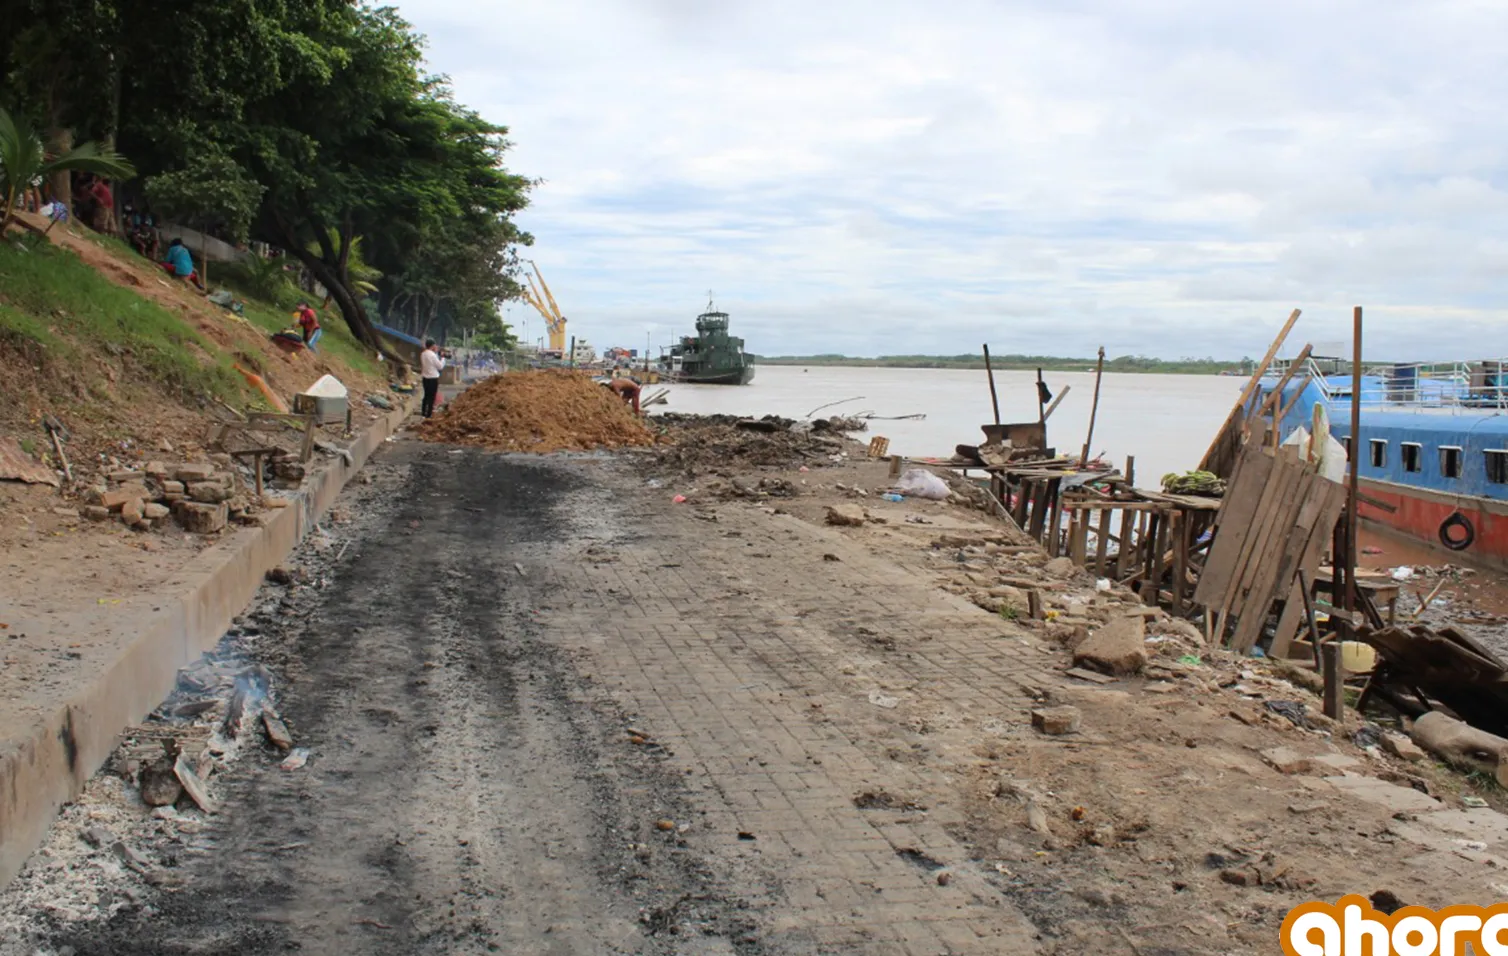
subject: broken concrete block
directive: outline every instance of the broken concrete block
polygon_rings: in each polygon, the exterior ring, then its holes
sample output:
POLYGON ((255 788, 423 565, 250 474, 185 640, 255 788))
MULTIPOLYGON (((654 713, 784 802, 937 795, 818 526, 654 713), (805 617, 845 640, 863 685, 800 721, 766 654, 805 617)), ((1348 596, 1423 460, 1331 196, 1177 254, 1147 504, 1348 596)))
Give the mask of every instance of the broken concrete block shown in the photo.
POLYGON ((1080 725, 1080 713, 1076 707, 1064 706, 1034 709, 1031 714, 1032 726, 1047 735, 1062 735, 1078 732, 1080 725))
POLYGON ((143 508, 143 517, 154 520, 163 518, 167 516, 170 510, 167 506, 153 502, 145 504, 143 508))
POLYGON ((118 511, 128 502, 136 499, 145 500, 151 497, 145 485, 139 482, 133 482, 113 489, 91 495, 91 503, 104 507, 110 511, 118 511))
POLYGON ((136 498, 124 503, 120 510, 121 520, 128 525, 134 525, 142 519, 145 505, 142 499, 136 498))
POLYGON ((1119 676, 1131 675, 1140 671, 1149 658, 1144 639, 1145 624, 1140 617, 1124 617, 1114 619, 1090 634, 1089 638, 1074 650, 1073 665, 1119 676))
POLYGON ((176 480, 184 483, 209 480, 215 472, 215 466, 210 463, 186 463, 172 466, 172 477, 176 480))
POLYGON ((188 495, 194 501, 204 503, 215 504, 229 500, 233 495, 232 491, 226 485, 215 482, 205 481, 192 483, 187 486, 188 495))
POLYGON ((184 495, 186 492, 186 487, 183 482, 172 480, 166 480, 162 482, 162 488, 165 495, 184 495))
POLYGON ((84 507, 83 512, 84 516, 90 520, 99 521, 107 520, 111 515, 109 509, 100 505, 91 505, 84 507))
POLYGON ((1363 764, 1360 759, 1345 754, 1325 754, 1309 758, 1310 766, 1317 772, 1325 775, 1359 770, 1363 764))
POLYGON ((1067 578, 1072 576, 1078 568, 1070 558, 1064 557, 1059 557, 1048 561, 1044 569, 1047 574, 1059 578, 1067 578))
POLYGON ((842 526, 860 526, 865 523, 866 517, 862 508, 856 505, 842 504, 827 507, 826 524, 842 526))
POLYGON ((176 516, 179 523, 185 530, 195 533, 206 534, 215 532, 224 528, 228 521, 228 510, 224 503, 216 504, 183 501, 176 504, 176 516))
POLYGON ((1390 732, 1385 734, 1381 738, 1381 746, 1384 751, 1394 756, 1410 762, 1419 762, 1426 758, 1426 752, 1409 738, 1402 734, 1390 732))
POLYGON ((1310 759, 1292 748, 1284 746, 1280 746, 1260 752, 1262 759, 1275 769, 1284 774, 1294 774, 1306 772, 1311 766, 1310 759))

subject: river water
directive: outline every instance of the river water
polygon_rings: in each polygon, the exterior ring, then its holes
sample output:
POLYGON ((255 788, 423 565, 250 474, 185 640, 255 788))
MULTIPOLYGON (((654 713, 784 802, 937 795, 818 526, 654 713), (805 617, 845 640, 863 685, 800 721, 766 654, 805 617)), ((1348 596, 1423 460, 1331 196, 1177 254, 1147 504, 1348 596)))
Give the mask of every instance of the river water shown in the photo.
MULTIPOLYGON (((889 437, 891 453, 917 457, 950 457, 957 444, 977 444, 984 439, 979 426, 994 420, 986 374, 981 370, 838 367, 760 366, 753 384, 745 387, 670 385, 669 406, 654 409, 688 413, 758 416, 769 414, 798 419, 869 412, 881 416, 926 415, 921 421, 870 421, 868 434, 889 437)), ((1106 373, 1103 380, 1091 451, 1123 467, 1127 455, 1135 455, 1137 485, 1156 488, 1163 473, 1194 469, 1233 406, 1246 379, 1236 377, 1106 373)), ((1048 442, 1062 455, 1082 452, 1094 393, 1093 373, 1048 372, 1043 375, 1054 397, 1066 388, 1070 391, 1048 422, 1048 442)), ((999 371, 995 374, 1002 421, 1033 421, 1038 417, 1034 371, 999 371)))

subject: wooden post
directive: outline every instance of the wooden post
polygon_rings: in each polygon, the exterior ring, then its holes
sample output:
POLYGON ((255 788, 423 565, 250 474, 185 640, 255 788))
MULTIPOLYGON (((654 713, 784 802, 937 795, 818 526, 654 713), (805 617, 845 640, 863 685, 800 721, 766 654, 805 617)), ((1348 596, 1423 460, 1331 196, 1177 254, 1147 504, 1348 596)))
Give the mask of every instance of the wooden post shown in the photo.
POLYGON ((1125 473, 1125 479, 1126 483, 1134 488, 1135 468, 1135 456, 1128 456, 1127 459, 1125 473))
POLYGON ((1042 368, 1036 369, 1036 384, 1038 393, 1039 413, 1039 424, 1044 425, 1044 443, 1046 442, 1045 431, 1046 414, 1043 394, 1045 390, 1045 384, 1042 373, 1042 368))
POLYGON ((1029 617, 1034 620, 1039 620, 1043 619, 1043 612, 1040 592, 1035 589, 1029 589, 1027 593, 1029 617))
POLYGON ((1111 527, 1114 509, 1106 508, 1101 510, 1099 525, 1097 530, 1096 555, 1094 568, 1097 576, 1105 576, 1109 540, 1111 535, 1111 527))
POLYGON ((1344 699, 1344 673, 1342 663, 1342 648, 1340 640, 1333 640, 1324 644, 1321 649, 1324 686, 1323 695, 1323 711, 1326 717, 1338 721, 1342 720, 1344 699))
POLYGON ((890 455, 890 463, 889 476, 895 478, 900 476, 902 469, 903 460, 902 456, 896 455, 890 455))
POLYGON ((1080 467, 1087 466, 1091 449, 1092 436, 1094 430, 1104 362, 1105 351, 1102 345, 1098 351, 1095 385, 1090 417, 1084 446, 1080 461, 1080 467))
POLYGON ((991 365, 989 349, 987 342, 983 347, 983 355, 987 374, 995 424, 1000 425, 1001 419, 995 382, 991 365))
POLYGON ((1350 423, 1350 438, 1351 452, 1348 457, 1348 482, 1346 512, 1346 585, 1344 609, 1353 613, 1359 604, 1355 574, 1357 548, 1359 463, 1362 446, 1360 439, 1360 395, 1362 388, 1362 360, 1363 308, 1356 306, 1353 313, 1353 378, 1350 423))

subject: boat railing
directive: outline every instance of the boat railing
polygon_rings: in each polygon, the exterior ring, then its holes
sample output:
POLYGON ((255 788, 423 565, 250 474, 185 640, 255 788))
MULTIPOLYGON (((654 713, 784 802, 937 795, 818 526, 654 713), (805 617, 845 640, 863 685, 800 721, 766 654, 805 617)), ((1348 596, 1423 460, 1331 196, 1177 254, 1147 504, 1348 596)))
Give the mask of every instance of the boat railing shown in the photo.
MULTIPOLYGON (((1361 382, 1360 403, 1363 407, 1459 410, 1508 410, 1508 359, 1465 362, 1433 363, 1398 363, 1364 366, 1361 382)), ((1292 380, 1312 382, 1328 403, 1350 404, 1352 396, 1352 379, 1348 363, 1333 359, 1309 357, 1292 380)), ((1291 362, 1278 360, 1267 375, 1280 378, 1291 366, 1291 362)))

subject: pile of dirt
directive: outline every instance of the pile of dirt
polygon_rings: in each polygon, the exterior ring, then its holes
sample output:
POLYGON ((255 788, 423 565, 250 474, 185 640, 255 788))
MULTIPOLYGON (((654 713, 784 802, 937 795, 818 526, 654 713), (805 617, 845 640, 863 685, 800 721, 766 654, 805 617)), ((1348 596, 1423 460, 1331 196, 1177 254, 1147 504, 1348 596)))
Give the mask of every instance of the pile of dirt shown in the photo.
POLYGON ((621 399, 583 373, 564 369, 509 372, 486 380, 464 392, 420 428, 420 436, 429 441, 532 453, 653 445, 655 436, 621 399))
POLYGON ((663 473, 676 473, 692 476, 749 467, 823 466, 841 460, 852 444, 840 432, 808 426, 772 415, 756 420, 724 415, 703 416, 666 413, 653 419, 663 434, 648 468, 663 473))

